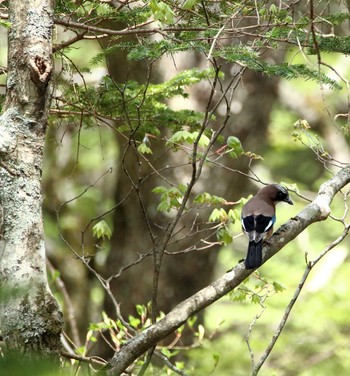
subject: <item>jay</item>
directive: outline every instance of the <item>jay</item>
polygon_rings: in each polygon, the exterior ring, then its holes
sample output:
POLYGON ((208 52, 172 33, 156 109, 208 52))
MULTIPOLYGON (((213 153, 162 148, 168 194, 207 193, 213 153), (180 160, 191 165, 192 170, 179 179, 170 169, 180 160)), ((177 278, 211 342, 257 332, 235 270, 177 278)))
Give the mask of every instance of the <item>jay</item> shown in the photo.
POLYGON ((270 184, 259 190, 256 195, 249 200, 243 207, 242 210, 241 220, 243 230, 249 239, 249 243, 247 255, 245 262, 245 269, 254 269, 258 267, 262 264, 262 241, 271 236, 273 232, 273 226, 276 220, 275 211, 275 207, 278 202, 285 202, 293 206, 293 203, 289 196, 287 189, 277 184, 270 184))

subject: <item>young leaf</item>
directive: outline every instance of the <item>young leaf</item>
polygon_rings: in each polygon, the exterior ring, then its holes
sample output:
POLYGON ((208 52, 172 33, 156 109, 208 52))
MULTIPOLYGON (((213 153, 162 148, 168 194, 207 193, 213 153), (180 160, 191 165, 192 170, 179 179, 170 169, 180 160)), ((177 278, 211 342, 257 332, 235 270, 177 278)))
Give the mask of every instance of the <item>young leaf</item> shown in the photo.
POLYGON ((169 349, 164 347, 164 348, 161 349, 162 354, 163 354, 168 358, 170 358, 178 354, 180 352, 177 350, 169 350, 169 349))
POLYGON ((184 369, 185 365, 185 363, 183 362, 176 361, 175 364, 176 368, 180 370, 184 369))
POLYGON ((112 233, 110 228, 106 222, 107 221, 101 220, 93 226, 92 230, 93 232, 93 236, 97 238, 97 239, 101 239, 102 238, 104 240, 106 238, 110 239, 112 233))
POLYGON ((137 148, 138 152, 141 154, 153 154, 152 150, 144 143, 141 143, 137 148))
POLYGON ((129 323, 133 328, 137 328, 140 325, 141 321, 140 319, 135 317, 131 315, 129 315, 128 319, 129 323))
POLYGON ((274 281, 272 284, 275 291, 277 292, 281 292, 285 290, 285 287, 281 284, 277 282, 274 281))
POLYGON ((200 343, 204 338, 205 333, 205 329, 203 325, 199 324, 198 327, 198 339, 200 343))
POLYGON ((230 299, 233 301, 242 302, 246 300, 248 294, 246 289, 238 288, 239 289, 235 289, 231 294, 230 292, 230 299))
MULTIPOLYGON (((199 146, 203 147, 207 147, 209 145, 210 139, 205 135, 203 133, 200 137, 198 144, 199 146)), ((199 132, 194 132, 193 131, 192 136, 193 141, 198 138, 199 132)))
POLYGON ((243 153, 243 149, 242 145, 240 141, 237 137, 233 136, 229 136, 227 140, 227 144, 230 149, 229 155, 233 158, 237 158, 243 153))
POLYGON ((209 218, 209 222, 215 222, 219 221, 223 222, 227 220, 228 216, 226 212, 223 208, 219 209, 214 209, 209 218))
POLYGON ((240 215, 238 211, 239 210, 231 209, 228 212, 228 217, 231 223, 234 223, 237 222, 235 221, 240 219, 240 215))
POLYGON ((191 317, 187 320, 188 327, 189 326, 191 328, 193 328, 193 326, 197 320, 197 316, 193 316, 191 317))
POLYGON ((167 24, 173 24, 174 22, 174 13, 173 11, 168 4, 164 3, 163 1, 151 0, 150 3, 150 7, 153 14, 156 19, 161 22, 167 24))
POLYGON ((153 194, 154 193, 159 194, 163 194, 167 192, 169 190, 166 187, 162 186, 158 186, 152 189, 153 194))
POLYGON ((9 29, 11 26, 11 22, 4 20, 0 20, 0 26, 5 27, 3 28, 9 29))
POLYGON ((259 304, 261 301, 261 299, 259 295, 257 294, 252 294, 251 299, 252 303, 257 304, 259 304))
POLYGON ((232 243, 232 236, 226 227, 220 227, 217 232, 217 238, 219 242, 225 244, 223 245, 227 245, 231 243, 232 243))

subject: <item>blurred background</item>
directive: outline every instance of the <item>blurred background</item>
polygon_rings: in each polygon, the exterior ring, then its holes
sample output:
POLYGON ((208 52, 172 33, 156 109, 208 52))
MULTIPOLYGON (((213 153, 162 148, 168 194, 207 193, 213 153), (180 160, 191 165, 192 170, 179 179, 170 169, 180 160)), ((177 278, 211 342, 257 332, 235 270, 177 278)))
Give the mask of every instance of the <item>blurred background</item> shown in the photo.
MULTIPOLYGON (((65 314, 67 347, 87 356, 96 355, 108 360, 120 343, 108 318, 116 320, 116 301, 124 319, 137 331, 150 322, 155 269, 152 251, 175 216, 192 173, 193 139, 172 138, 177 131, 195 132, 206 114, 213 113, 205 134, 209 141, 222 126, 221 136, 210 147, 201 174, 192 191, 189 203, 167 245, 161 266, 158 293, 158 309, 164 313, 235 266, 246 255, 247 239, 242 235, 239 218, 242 198, 247 198, 266 183, 277 182, 290 188, 294 206, 278 205, 276 228, 295 215, 313 199, 321 184, 349 160, 347 115, 349 111, 349 58, 345 53, 322 51, 322 60, 329 76, 342 89, 311 79, 268 75, 217 55, 214 63, 198 50, 172 51, 156 58, 130 55, 140 53, 134 46, 160 41, 161 35, 146 38, 105 36, 72 41, 81 31, 57 24, 54 44, 56 72, 52 90, 52 108, 48 132, 43 175, 44 217, 49 274, 53 291, 60 301, 65 314), (195 68, 202 70, 219 67, 223 75, 191 73, 187 76, 181 74, 195 68), (232 135, 240 141, 237 156, 230 155, 227 141, 232 135), (108 281, 109 292, 102 284, 100 277, 108 281), (219 82, 212 92, 215 79, 219 82)), ((347 216, 347 188, 332 204, 332 217, 313 225, 253 274, 241 288, 208 308, 182 331, 164 341, 165 354, 176 359, 178 367, 184 366, 187 375, 250 375, 252 353, 258 359, 267 347, 303 275, 307 260, 313 260, 342 233, 347 216)), ((350 369, 349 272, 349 240, 345 239, 315 266, 271 355, 259 375, 347 375, 350 369)), ((274 65, 306 64, 317 69, 318 54, 305 55, 299 45, 285 44, 277 47, 259 47, 261 61, 274 65)), ((58 1, 57 17, 68 13, 82 22, 93 16, 101 16, 97 2, 82 2, 69 9, 67 3, 58 1)), ((346 2, 317 2, 320 18, 348 11, 346 2)), ((222 45, 248 45, 255 48, 258 36, 228 34, 222 45)), ((122 30, 128 22, 117 17, 100 17, 99 27, 112 30, 122 30)), ((343 22, 327 27, 327 22, 320 25, 321 32, 346 36, 349 32, 348 18, 343 22)), ((6 28, 0 28, 0 66, 6 67, 6 28)), ((256 17, 239 17, 241 28, 257 23, 256 17)), ((161 363, 154 366, 153 374, 174 374, 161 363)), ((300 18, 310 15, 305 4, 293 8, 300 18)), ((1 74, 0 79, 2 95, 7 74, 1 74)), ((209 144, 204 140, 199 150, 203 154, 209 144)), ((273 14, 270 2, 261 2, 273 14)), ((273 2, 279 12, 285 4, 273 2)))

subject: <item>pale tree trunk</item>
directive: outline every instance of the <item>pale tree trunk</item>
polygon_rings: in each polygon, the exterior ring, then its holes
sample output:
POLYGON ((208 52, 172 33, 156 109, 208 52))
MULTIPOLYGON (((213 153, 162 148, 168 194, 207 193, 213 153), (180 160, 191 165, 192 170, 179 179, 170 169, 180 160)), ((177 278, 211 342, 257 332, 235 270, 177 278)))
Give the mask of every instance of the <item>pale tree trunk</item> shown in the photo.
POLYGON ((47 282, 42 212, 41 178, 43 159, 43 151, 49 106, 50 87, 49 83, 52 70, 51 36, 52 32, 53 4, 51 0, 11 0, 9 4, 9 20, 11 24, 9 35, 7 94, 4 112, 0 118, 0 199, 3 214, 2 237, 0 253, 1 303, 0 318, 1 332, 6 348, 24 352, 54 353, 60 350, 60 335, 62 327, 62 316, 59 306, 51 293, 47 282))

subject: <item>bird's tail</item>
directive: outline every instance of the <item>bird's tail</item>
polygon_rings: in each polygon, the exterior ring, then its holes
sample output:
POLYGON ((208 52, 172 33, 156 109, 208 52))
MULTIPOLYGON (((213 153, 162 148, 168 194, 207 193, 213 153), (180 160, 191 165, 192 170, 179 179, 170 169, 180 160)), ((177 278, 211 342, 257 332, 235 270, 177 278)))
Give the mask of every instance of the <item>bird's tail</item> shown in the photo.
POLYGON ((260 242, 253 242, 255 241, 249 242, 247 256, 245 260, 245 268, 248 269, 254 269, 258 267, 262 264, 262 240, 258 241, 260 242))

